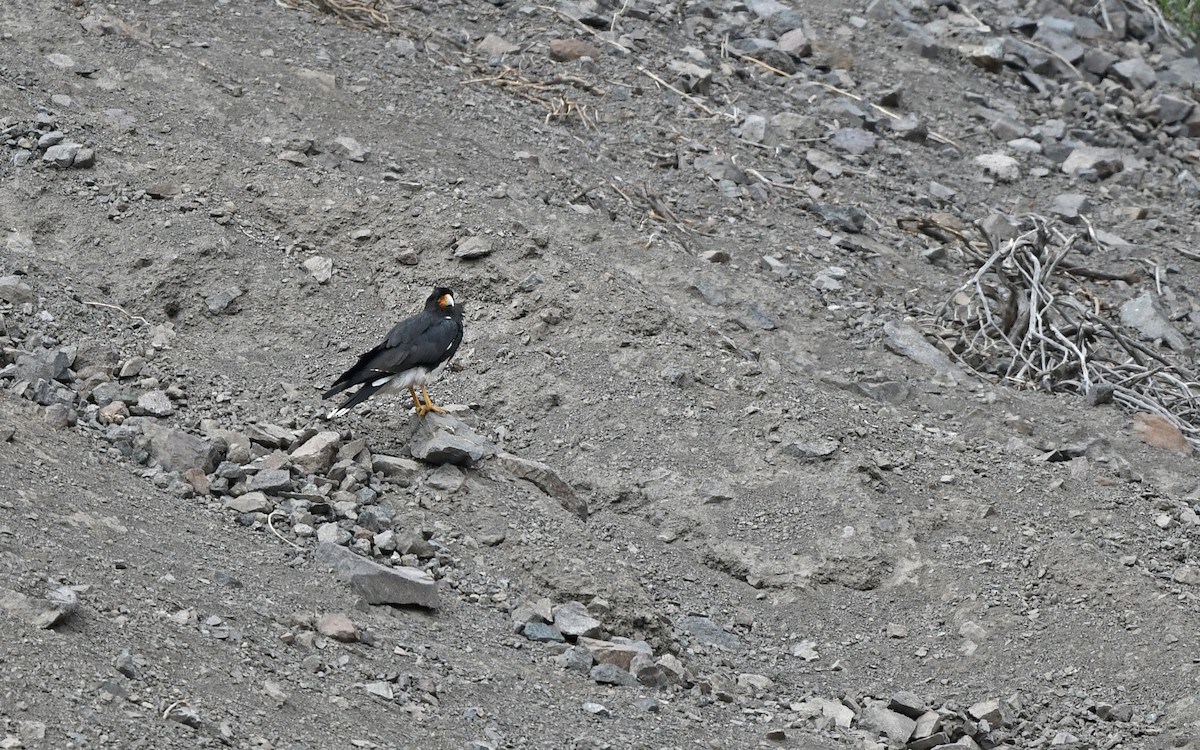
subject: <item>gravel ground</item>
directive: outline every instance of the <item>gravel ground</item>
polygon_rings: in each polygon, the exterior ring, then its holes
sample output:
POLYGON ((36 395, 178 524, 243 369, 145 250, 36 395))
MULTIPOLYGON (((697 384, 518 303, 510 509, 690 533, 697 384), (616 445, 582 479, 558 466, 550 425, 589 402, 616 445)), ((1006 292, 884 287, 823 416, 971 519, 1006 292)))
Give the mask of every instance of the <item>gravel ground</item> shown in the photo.
POLYGON ((866 6, 760 0, 509 3, 116 2, 8 0, 0 19, 0 673, 0 748, 746 748, 1200 747, 1198 559, 1200 426, 1191 400, 1200 182, 1200 60, 1142 3, 872 1, 866 6), (467 306, 464 345, 430 393, 451 413, 417 418, 407 397, 381 397, 336 420, 319 394, 439 284, 467 306), (1009 327, 1006 339, 980 317, 983 304, 1009 327))

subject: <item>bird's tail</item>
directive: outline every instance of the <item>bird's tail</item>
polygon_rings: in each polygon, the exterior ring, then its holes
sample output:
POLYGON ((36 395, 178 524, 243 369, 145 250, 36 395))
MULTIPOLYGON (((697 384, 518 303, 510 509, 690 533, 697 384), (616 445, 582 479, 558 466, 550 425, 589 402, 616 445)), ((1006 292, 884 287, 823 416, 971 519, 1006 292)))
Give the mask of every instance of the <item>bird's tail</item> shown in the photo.
MULTIPOLYGON (((378 384, 371 382, 366 383, 356 392, 338 407, 329 413, 329 418, 332 419, 343 416, 353 409, 356 405, 364 401, 381 389, 386 383, 386 381, 378 384)), ((341 387, 326 392, 323 397, 327 398, 341 391, 341 387)))

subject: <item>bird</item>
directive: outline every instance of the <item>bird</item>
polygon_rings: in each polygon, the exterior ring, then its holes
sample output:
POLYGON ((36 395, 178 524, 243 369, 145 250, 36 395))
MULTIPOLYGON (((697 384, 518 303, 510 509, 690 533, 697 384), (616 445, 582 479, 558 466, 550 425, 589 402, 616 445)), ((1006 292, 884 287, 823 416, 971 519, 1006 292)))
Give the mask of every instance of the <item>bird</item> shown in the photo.
POLYGON ((445 409, 433 403, 426 389, 426 382, 439 376, 459 348, 464 334, 463 305, 457 302, 451 289, 437 285, 426 300, 422 311, 397 323, 378 345, 360 356, 355 364, 343 373, 322 396, 326 399, 359 384, 361 388, 329 414, 330 418, 340 417, 376 393, 392 393, 407 388, 418 416, 423 417, 429 412, 446 413, 445 409), (424 400, 418 398, 417 385, 424 400))

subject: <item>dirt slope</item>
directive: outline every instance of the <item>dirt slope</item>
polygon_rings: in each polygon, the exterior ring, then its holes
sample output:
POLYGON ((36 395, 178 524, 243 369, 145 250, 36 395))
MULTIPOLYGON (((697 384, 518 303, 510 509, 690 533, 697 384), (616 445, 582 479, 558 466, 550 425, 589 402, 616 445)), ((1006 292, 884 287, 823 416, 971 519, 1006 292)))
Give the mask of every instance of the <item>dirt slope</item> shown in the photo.
POLYGON ((1057 4, 875 4, 848 10, 821 3, 425 4, 395 11, 389 33, 275 3, 15 3, 0 7, 3 247, 0 262, 0 596, 0 741, 4 747, 718 747, 1035 746, 1122 747, 1188 746, 1195 718, 1197 469, 1184 434, 1163 429, 1177 450, 1149 445, 1122 408, 920 362, 919 331, 951 337, 936 310, 971 273, 981 222, 1036 212, 1064 233, 1099 227, 1072 262, 1132 279, 1072 278, 1106 315, 1149 289, 1174 332, 1144 342, 1169 363, 1181 361, 1171 337, 1193 338, 1199 113, 1190 108, 1200 74, 1137 3, 1103 18, 1057 4), (434 460, 380 464, 379 456, 407 458, 422 435, 405 399, 381 399, 334 423, 318 394, 398 318, 415 311, 433 284, 448 284, 467 305, 467 334, 454 368, 430 389, 490 455, 461 468, 434 460), (440 609, 369 605, 314 557, 318 532, 390 565, 419 566, 439 581, 440 609), (642 640, 658 666, 630 686, 599 684, 586 647, 527 638, 545 608, 564 634, 572 600, 600 623, 599 641, 642 640), (338 463, 309 471, 287 457, 320 432, 338 432, 338 463), (974 246, 905 230, 912 216, 957 223, 974 246), (47 593, 68 586, 79 604, 51 627, 38 627, 47 593), (214 451, 209 466, 173 465, 188 435, 214 451), (243 508, 254 479, 282 466, 286 484, 243 508), (1062 208, 1061 195, 1086 197, 1086 225, 1062 208), (559 40, 595 46, 579 60, 559 40), (410 546, 382 548, 388 530, 410 546))

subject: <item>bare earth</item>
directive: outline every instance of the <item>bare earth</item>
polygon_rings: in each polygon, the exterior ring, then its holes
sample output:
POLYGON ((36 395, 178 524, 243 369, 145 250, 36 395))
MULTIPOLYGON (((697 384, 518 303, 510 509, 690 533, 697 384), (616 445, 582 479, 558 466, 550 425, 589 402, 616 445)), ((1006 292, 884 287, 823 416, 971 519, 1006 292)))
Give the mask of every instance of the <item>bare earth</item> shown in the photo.
MULTIPOLYGON (((1179 432, 1150 445, 1128 410, 1065 390, 1011 382, 903 354, 905 341, 938 345, 937 309, 975 270, 958 239, 911 232, 896 220, 939 214, 975 242, 989 213, 1047 215, 1060 194, 1086 195, 1088 222, 1124 241, 1091 246, 1074 261, 1136 282, 1077 277, 1078 296, 1107 314, 1148 289, 1186 342, 1197 327, 1197 132, 1146 109, 1160 92, 1191 102, 1187 79, 1165 77, 1180 49, 1118 31, 1078 39, 1121 60, 1145 60, 1160 77, 1145 91, 1104 76, 1041 73, 1042 93, 1015 64, 975 65, 961 46, 1019 34, 1008 18, 1082 17, 1093 4, 983 2, 967 17, 940 3, 775 6, 730 0, 578 6, 431 0, 391 11, 391 30, 348 23, 297 2, 5 0, 0 11, 0 671, 0 748, 577 748, 1196 747, 1198 722, 1200 470, 1179 432), (407 398, 385 397, 332 422, 320 391, 440 283, 466 304, 466 337, 454 365, 429 391, 454 417, 436 425, 477 436, 490 454, 462 468, 427 458, 389 475, 378 456, 409 457, 418 423, 407 398), (371 605, 314 556, 320 526, 329 537, 389 564, 424 568, 437 582, 440 607, 371 605), (650 672, 624 686, 598 683, 582 639, 546 644, 519 632, 573 601, 599 622, 602 642, 645 641, 650 672), (1067 174, 1051 148, 1073 138, 1124 154, 1119 174, 1067 174), (201 437, 218 453, 209 467, 167 466, 152 435, 201 437), (308 472, 288 457, 317 432, 336 432, 342 463, 308 472), (785 16, 811 46, 741 57, 746 38, 786 41, 785 16), (40 138, 55 131, 95 155, 58 167, 40 138), (269 465, 286 473, 259 508, 236 506, 269 465), (38 381, 23 356, 68 350, 69 368, 38 381), (975 160, 987 153, 1013 156, 1015 176, 975 160), (558 39, 595 46, 568 61, 558 39), (242 462, 223 431, 251 438, 242 462), (410 547, 380 550, 387 529, 410 547), (921 123, 914 136, 884 111, 921 123), (922 735, 906 713, 940 727, 922 735), (924 55, 917 29, 941 46, 924 55)), ((1142 343, 1173 363, 1180 353, 1152 335, 1142 343)), ((1057 231, 1086 230, 1059 216, 1057 231)))

